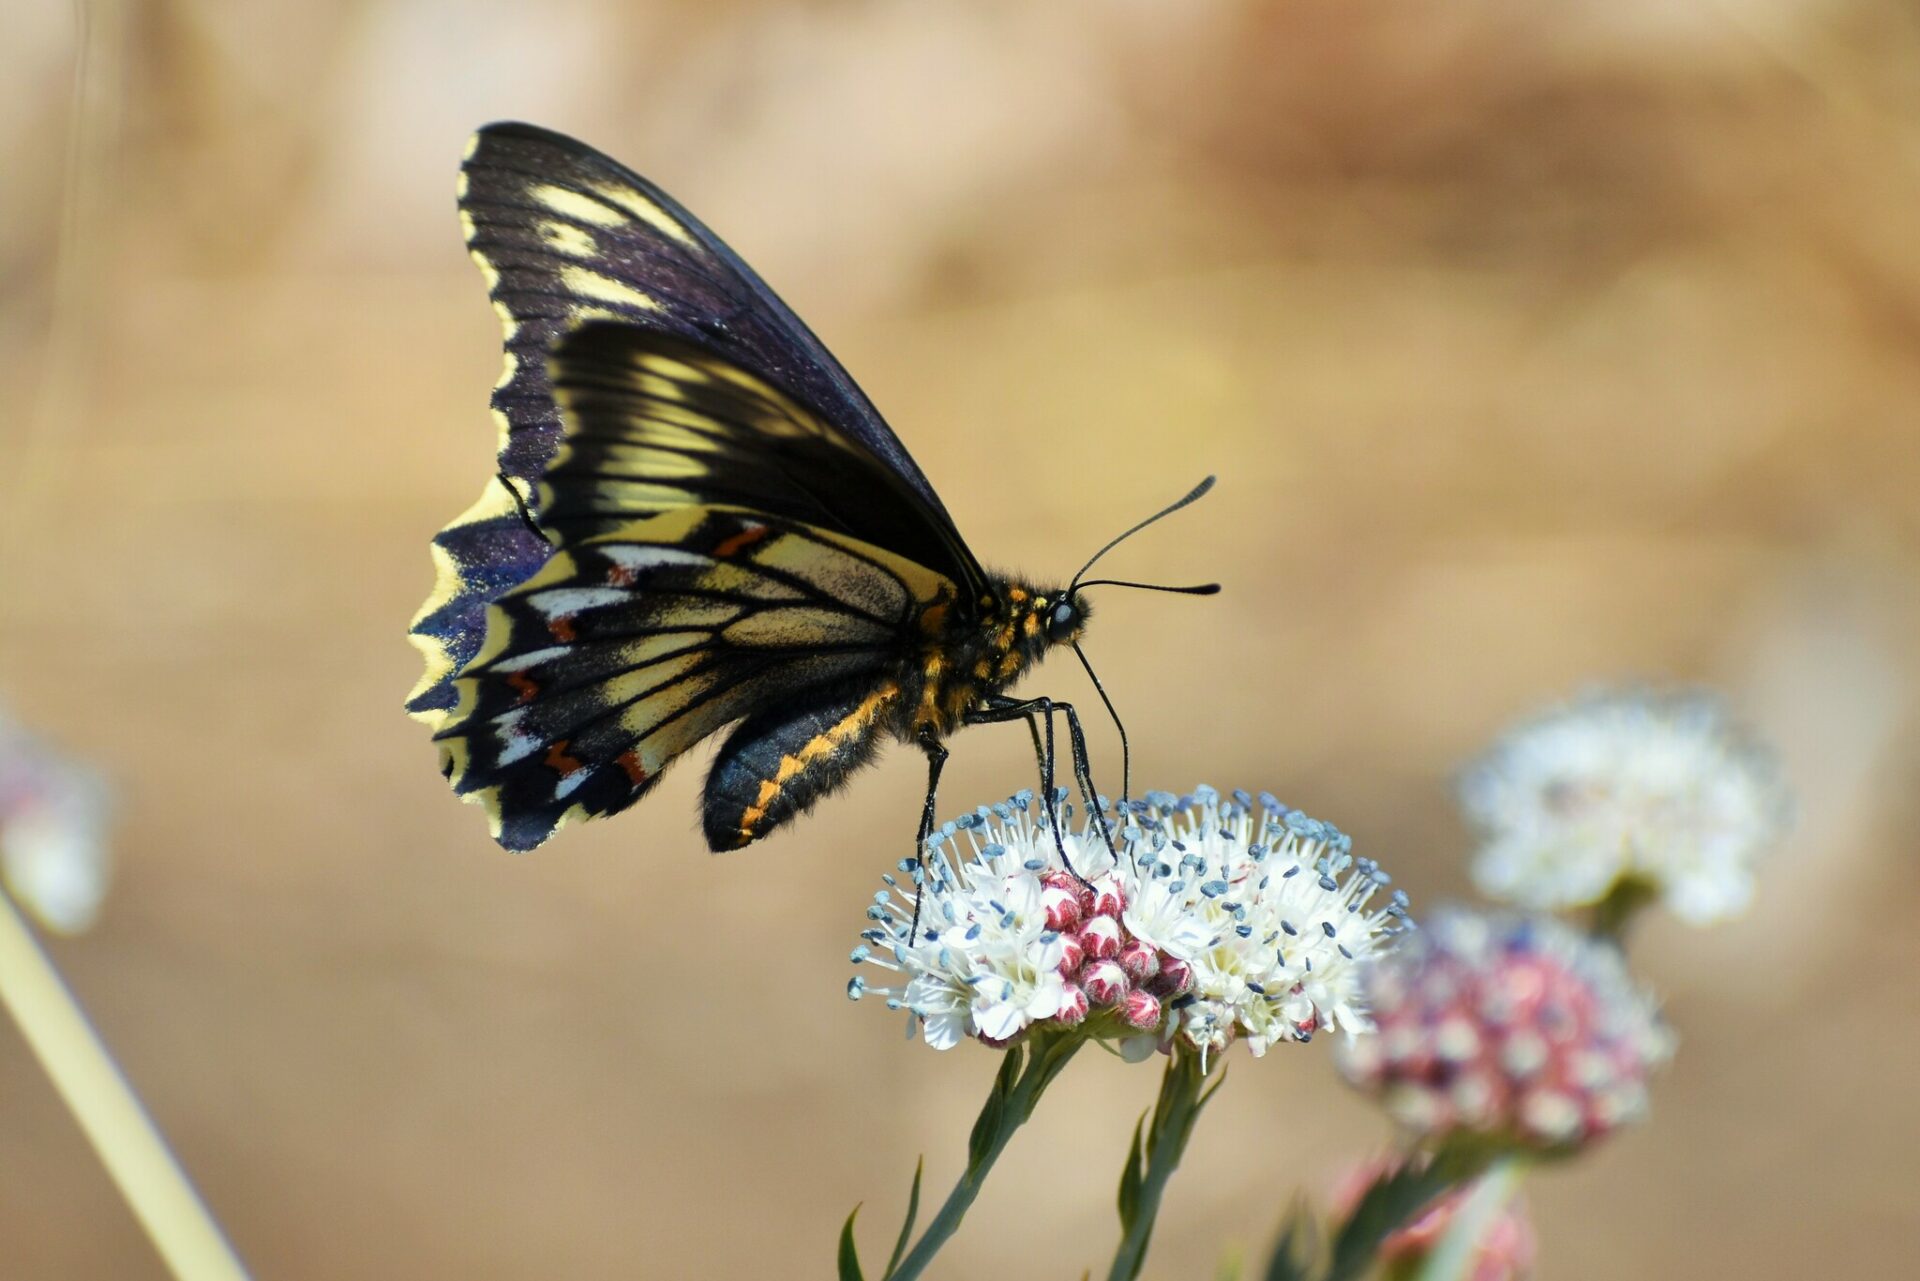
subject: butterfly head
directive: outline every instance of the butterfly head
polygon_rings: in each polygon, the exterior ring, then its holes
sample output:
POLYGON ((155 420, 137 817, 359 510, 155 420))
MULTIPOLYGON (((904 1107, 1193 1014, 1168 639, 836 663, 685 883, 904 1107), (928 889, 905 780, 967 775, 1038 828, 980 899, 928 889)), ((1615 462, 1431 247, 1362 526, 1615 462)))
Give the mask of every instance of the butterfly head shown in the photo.
POLYGON ((1040 620, 1040 630, 1049 645, 1076 644, 1084 633, 1091 610, 1084 596, 1080 592, 1063 590, 1039 595, 1035 601, 1035 611, 1040 620))

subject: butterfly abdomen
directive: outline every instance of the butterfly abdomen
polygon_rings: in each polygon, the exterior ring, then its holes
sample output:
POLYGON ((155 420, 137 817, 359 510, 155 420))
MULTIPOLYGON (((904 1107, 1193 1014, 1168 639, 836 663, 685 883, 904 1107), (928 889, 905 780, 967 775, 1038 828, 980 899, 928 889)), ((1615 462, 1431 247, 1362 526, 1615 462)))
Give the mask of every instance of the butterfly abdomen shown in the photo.
POLYGON ((843 784, 856 770, 871 760, 902 692, 898 682, 884 680, 869 689, 820 692, 793 706, 785 705, 751 716, 736 728, 718 753, 708 776, 702 822, 710 849, 720 851, 743 847, 808 810, 814 803, 843 784))

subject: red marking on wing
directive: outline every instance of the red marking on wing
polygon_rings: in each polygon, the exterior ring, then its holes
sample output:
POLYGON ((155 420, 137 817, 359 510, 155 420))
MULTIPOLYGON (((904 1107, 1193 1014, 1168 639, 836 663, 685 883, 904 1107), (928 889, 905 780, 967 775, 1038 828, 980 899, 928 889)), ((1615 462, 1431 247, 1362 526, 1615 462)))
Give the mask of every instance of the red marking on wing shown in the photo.
POLYGON ((637 580, 637 575, 635 571, 625 566, 616 564, 609 567, 605 576, 607 583, 612 586, 624 588, 633 585, 637 580))
POLYGON ((645 784, 650 776, 638 759, 634 751, 630 750, 618 756, 616 763, 621 767, 635 787, 645 784))
POLYGON ((544 763, 564 777, 584 768, 583 762, 567 753, 568 740, 561 740, 551 745, 544 759, 544 763))
POLYGON ((577 635, 571 616, 563 615, 549 619, 548 628, 551 634, 555 639, 564 643, 569 643, 575 640, 577 635))
POLYGON ((741 530, 720 542, 714 549, 714 557, 722 559, 729 558, 740 551, 750 547, 765 539, 770 531, 766 525, 754 525, 741 530))
POLYGON ((538 693, 539 685, 524 673, 518 671, 507 674, 507 683, 519 693, 518 702, 522 704, 530 702, 538 693))

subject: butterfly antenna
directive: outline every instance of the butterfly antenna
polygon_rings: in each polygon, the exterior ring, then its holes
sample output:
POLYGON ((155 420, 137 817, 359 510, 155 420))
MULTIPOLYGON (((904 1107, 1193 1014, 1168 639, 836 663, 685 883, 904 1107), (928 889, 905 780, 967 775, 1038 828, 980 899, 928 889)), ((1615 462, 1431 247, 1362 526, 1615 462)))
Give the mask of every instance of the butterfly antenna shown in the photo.
POLYGON ((1129 528, 1111 540, 1090 558, 1075 576, 1068 589, 1069 593, 1081 586, 1081 580, 1097 561, 1123 541, 1158 521, 1192 504, 1208 493, 1215 483, 1216 478, 1210 475, 1180 499, 1129 528))
POLYGON ((1130 748, 1126 729, 1113 703, 1089 660, 1079 644, 1075 642, 1072 647, 1107 710, 1117 729, 1122 751, 1123 772, 1121 798, 1123 806, 1130 798, 1130 748))

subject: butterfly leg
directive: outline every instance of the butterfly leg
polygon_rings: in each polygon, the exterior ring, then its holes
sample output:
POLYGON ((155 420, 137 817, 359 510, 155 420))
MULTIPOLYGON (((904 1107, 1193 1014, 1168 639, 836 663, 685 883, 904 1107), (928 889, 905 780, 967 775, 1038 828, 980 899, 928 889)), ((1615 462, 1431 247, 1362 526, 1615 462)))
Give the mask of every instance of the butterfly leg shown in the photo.
MULTIPOLYGON (((1043 803, 1053 806, 1056 754, 1053 715, 1056 710, 1066 717, 1075 778, 1089 812, 1109 851, 1117 854, 1106 818, 1100 807, 1097 790, 1093 785, 1084 733, 1073 705, 1043 697, 1024 700, 997 697, 967 716, 970 724, 1002 723, 1017 719, 1025 720, 1033 737, 1040 774, 1043 803), (1044 720, 1044 738, 1040 725, 1044 720)), ((1056 849, 1068 871, 1085 884, 1066 852, 1062 832, 1054 824, 1056 849)))
POLYGON ((928 759, 929 774, 927 790, 915 845, 913 877, 916 889, 914 912, 908 938, 917 936, 922 899, 930 877, 928 844, 935 825, 938 784, 949 753, 940 740, 924 732, 918 740, 928 759))

